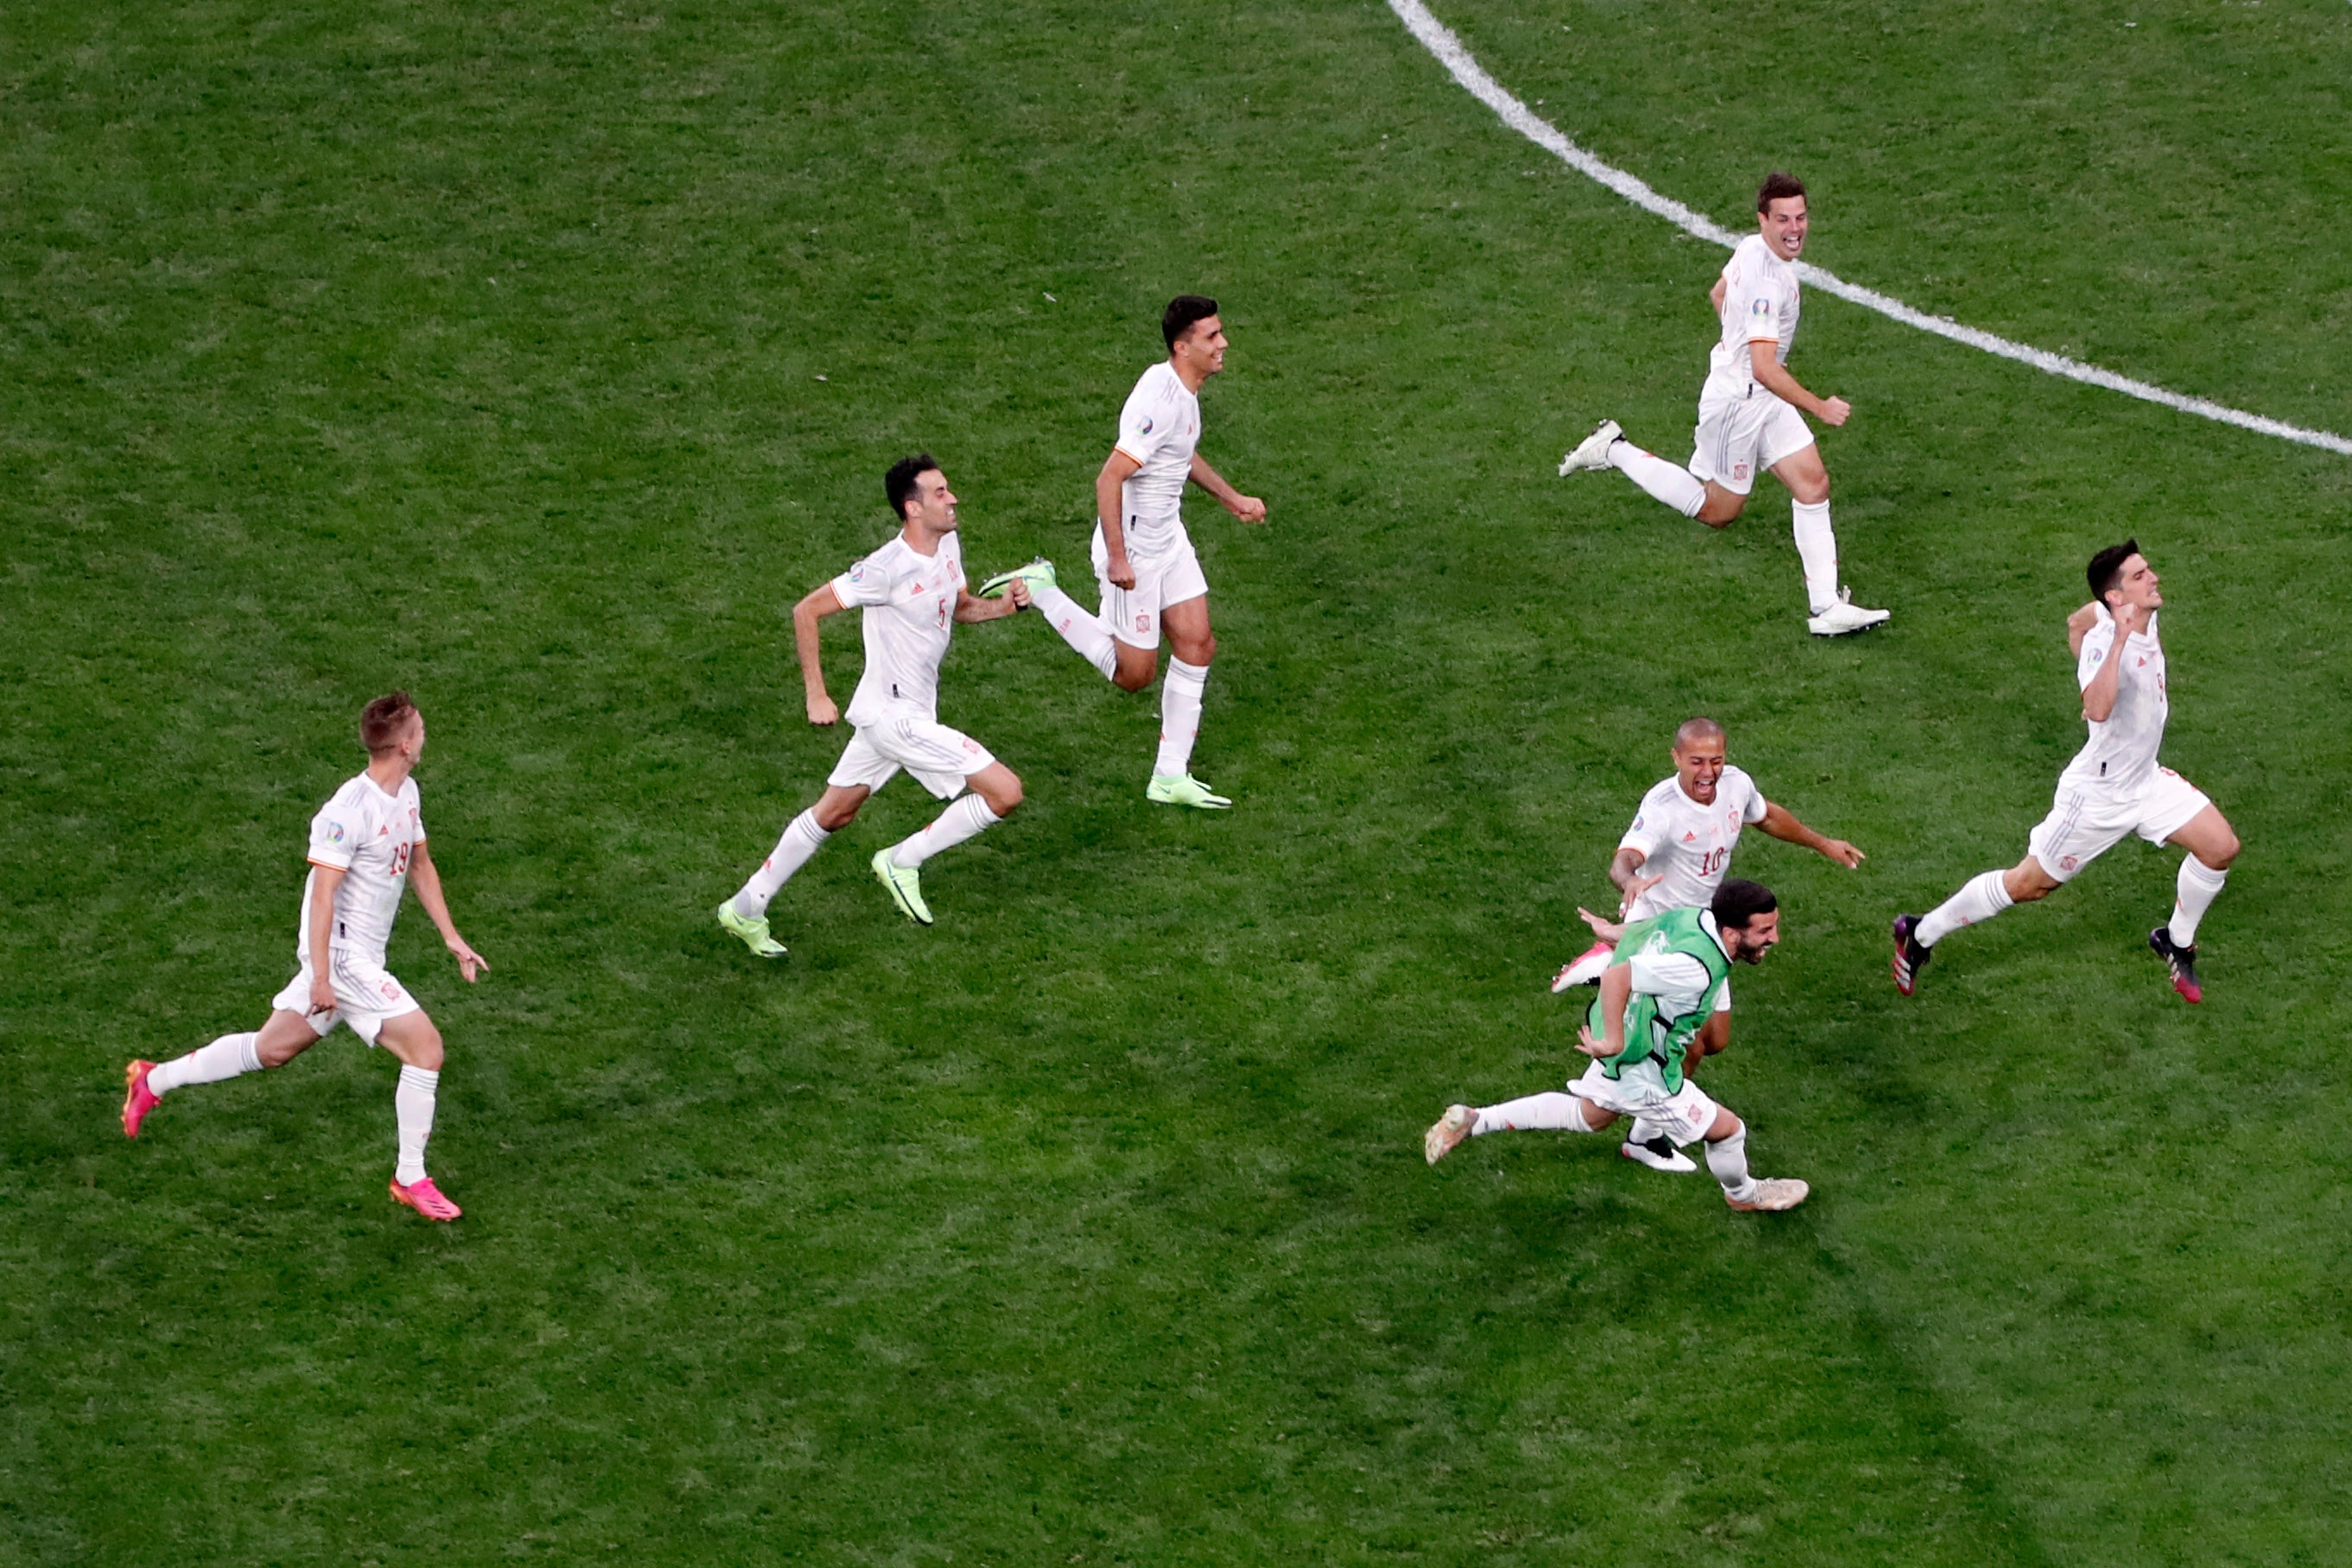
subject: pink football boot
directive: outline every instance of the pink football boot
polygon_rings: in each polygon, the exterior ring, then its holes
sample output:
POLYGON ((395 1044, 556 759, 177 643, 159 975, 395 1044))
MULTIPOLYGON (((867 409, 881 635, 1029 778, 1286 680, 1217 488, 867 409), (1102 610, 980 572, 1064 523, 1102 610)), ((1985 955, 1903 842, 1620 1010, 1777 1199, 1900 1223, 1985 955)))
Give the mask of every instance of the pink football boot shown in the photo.
POLYGON ((143 1059, 131 1061, 125 1068, 127 1091, 121 1112, 122 1128, 127 1138, 136 1139, 144 1117, 160 1103, 160 1099, 148 1089, 147 1076, 157 1064, 143 1059))
POLYGON ((428 1219, 446 1222, 457 1219, 463 1211, 437 1190, 431 1179, 427 1177, 405 1187, 395 1179, 390 1184, 390 1195, 396 1202, 409 1206, 428 1219))

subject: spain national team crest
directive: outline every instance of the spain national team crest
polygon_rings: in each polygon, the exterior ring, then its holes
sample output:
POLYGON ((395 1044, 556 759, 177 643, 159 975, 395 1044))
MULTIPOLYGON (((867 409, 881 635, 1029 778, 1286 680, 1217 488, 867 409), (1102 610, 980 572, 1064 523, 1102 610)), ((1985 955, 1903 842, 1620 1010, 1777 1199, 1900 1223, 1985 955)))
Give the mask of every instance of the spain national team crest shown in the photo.
POLYGON ((2062 858, 2060 863, 2061 869, 2072 874, 2077 868, 2079 861, 2077 857, 2069 855, 2062 858))
POLYGON ((1733 472, 1734 482, 1745 482, 1749 477, 1749 466, 1747 462, 1734 464, 1733 472))
POLYGON ((1150 629, 1149 616, 1139 614, 1136 618, 1136 630, 1139 633, 1145 633, 1150 629))

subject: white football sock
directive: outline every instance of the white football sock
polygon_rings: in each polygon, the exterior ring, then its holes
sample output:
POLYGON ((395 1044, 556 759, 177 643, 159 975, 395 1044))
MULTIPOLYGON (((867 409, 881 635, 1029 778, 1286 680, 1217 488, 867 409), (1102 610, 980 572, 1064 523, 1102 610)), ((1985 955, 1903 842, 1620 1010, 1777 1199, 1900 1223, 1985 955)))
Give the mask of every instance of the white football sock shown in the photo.
POLYGON ((2192 855, 2184 858, 2177 877, 2176 889, 2177 901, 2168 925, 2168 937, 2178 947, 2193 947, 2201 918, 2223 887, 2228 870, 2209 868, 2192 855))
POLYGON ((1582 1100, 1564 1092, 1549 1091, 1477 1110, 1473 1136, 1499 1131, 1548 1130, 1589 1132, 1593 1131, 1585 1119, 1582 1100))
POLYGON ((1748 1171, 1745 1150, 1746 1127, 1744 1123, 1739 1131, 1729 1138, 1706 1144, 1706 1155, 1707 1167, 1729 1197, 1744 1201, 1752 1195, 1757 1184, 1748 1171))
POLYGON ((1641 489, 1685 516, 1695 518, 1706 502, 1706 486, 1683 468, 1635 447, 1631 442, 1621 439, 1612 446, 1608 454, 1611 464, 1627 475, 1641 489))
POLYGON ((439 1072, 404 1064, 401 1068, 395 1093, 395 1109, 398 1129, 398 1156, 394 1178, 404 1187, 425 1178, 424 1157, 433 1123, 439 1072))
POLYGON ((974 837, 1001 820, 979 794, 967 794, 949 805, 932 823, 893 847, 890 863, 904 869, 919 867, 934 855, 974 837))
POLYGON ((1794 541, 1801 558, 1811 615, 1822 615, 1837 602, 1839 589, 1837 551, 1828 502, 1792 504, 1794 541))
POLYGON ((1957 929, 1988 920, 2011 906, 2012 900, 2005 887, 2005 871, 1992 869, 1970 880, 1945 902, 1924 917, 1914 931, 1915 939, 1924 946, 1931 947, 1957 929))
POLYGON ((1055 632, 1107 679, 1112 677, 1117 664, 1116 640, 1099 616, 1084 609, 1057 585, 1032 586, 1032 600, 1055 632))
POLYGON ((1161 730, 1159 751, 1152 772, 1156 777, 1179 777, 1188 773, 1189 761, 1200 724, 1207 666, 1195 666, 1171 657, 1161 688, 1161 730))
POLYGON ((813 807, 792 819, 770 856, 738 892, 732 901, 735 911, 745 920, 759 920, 782 887, 832 835, 817 825, 813 807))
POLYGON ((257 1031, 226 1035, 178 1058, 157 1066, 147 1076, 148 1091, 160 1097, 177 1088, 217 1081, 262 1068, 257 1050, 257 1031))

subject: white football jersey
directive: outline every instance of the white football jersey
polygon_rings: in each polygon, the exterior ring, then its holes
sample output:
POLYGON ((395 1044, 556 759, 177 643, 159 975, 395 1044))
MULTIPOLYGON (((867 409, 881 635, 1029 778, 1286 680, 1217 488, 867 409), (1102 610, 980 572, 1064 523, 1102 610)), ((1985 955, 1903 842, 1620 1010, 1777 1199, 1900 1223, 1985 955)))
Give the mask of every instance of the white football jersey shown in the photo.
POLYGON ((965 583, 959 537, 951 531, 940 540, 935 556, 916 553, 900 534, 833 580, 832 586, 843 605, 861 609, 866 666, 846 713, 852 725, 869 728, 888 717, 908 717, 936 722, 938 674, 949 647, 954 612, 965 583))
POLYGON ((1726 765, 1717 781, 1715 802, 1704 805, 1684 794, 1678 775, 1667 777, 1648 792, 1619 846, 1641 850, 1645 858, 1639 875, 1664 879, 1643 892, 1627 912, 1627 920, 1643 919, 1674 909, 1706 906, 1725 878, 1731 854, 1743 826, 1763 820, 1768 804, 1748 775, 1737 766, 1726 765))
MULTIPOLYGON (((344 784, 311 820, 308 858, 310 864, 346 872, 335 891, 330 947, 352 950, 381 964, 405 886, 415 847, 425 840, 417 786, 413 779, 404 780, 396 795, 387 794, 364 772, 344 784)), ((316 868, 306 878, 298 942, 298 956, 309 961, 311 902, 318 878, 316 868)))
POLYGON ((2104 604, 2099 605, 2097 623, 2085 637, 2078 660, 2078 686, 2087 688, 2111 658, 2120 659, 2116 704, 2105 721, 2087 721, 2089 739, 2061 776, 2063 784, 2121 793, 2137 792, 2155 776, 2158 751, 2168 715, 2165 658, 2158 637, 2157 613, 2152 613, 2145 629, 2131 636, 2117 654, 2115 620, 2104 604))
POLYGON ((1143 373, 1122 409, 1117 448, 1140 466, 1122 485, 1123 528, 1129 554, 1152 554, 1174 547, 1183 490, 1202 430, 1198 396, 1187 387, 1170 363, 1162 361, 1143 373))
POLYGON ((1794 266, 1774 254, 1760 234, 1748 236, 1736 248, 1721 274, 1725 288, 1720 321, 1720 337, 1710 354, 1710 375, 1727 386, 1743 390, 1755 384, 1750 342, 1763 340, 1777 342, 1777 360, 1785 365, 1790 354, 1801 310, 1800 285, 1794 266))

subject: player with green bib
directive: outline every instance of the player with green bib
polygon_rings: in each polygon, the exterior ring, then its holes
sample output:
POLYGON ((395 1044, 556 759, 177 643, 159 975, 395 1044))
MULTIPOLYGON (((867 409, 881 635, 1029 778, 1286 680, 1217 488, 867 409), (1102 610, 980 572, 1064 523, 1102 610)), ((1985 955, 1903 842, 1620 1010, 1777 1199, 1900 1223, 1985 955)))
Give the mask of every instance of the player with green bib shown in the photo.
POLYGON ((1756 1179, 1748 1170, 1745 1123, 1684 1077, 1684 1060, 1693 1037, 1709 1018, 1733 962, 1757 963, 1780 939, 1776 896, 1759 883, 1733 878, 1721 884, 1708 907, 1674 910, 1625 927, 1579 1034, 1579 1048, 1595 1060, 1564 1092, 1549 1091, 1484 1109, 1454 1104, 1424 1136, 1424 1155, 1433 1165, 1467 1137, 1494 1131, 1538 1129, 1599 1133, 1622 1117, 1648 1120, 1676 1145, 1704 1141, 1707 1164, 1734 1210, 1783 1211, 1803 1202, 1810 1188, 1800 1179, 1756 1179))

